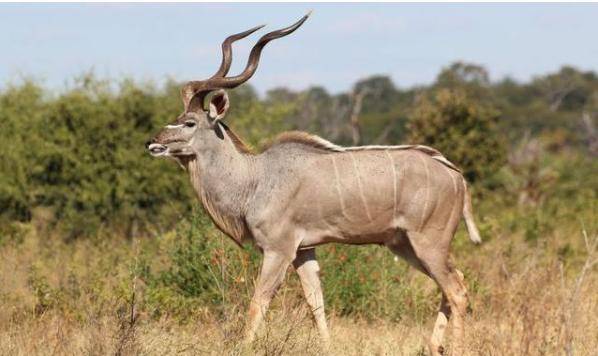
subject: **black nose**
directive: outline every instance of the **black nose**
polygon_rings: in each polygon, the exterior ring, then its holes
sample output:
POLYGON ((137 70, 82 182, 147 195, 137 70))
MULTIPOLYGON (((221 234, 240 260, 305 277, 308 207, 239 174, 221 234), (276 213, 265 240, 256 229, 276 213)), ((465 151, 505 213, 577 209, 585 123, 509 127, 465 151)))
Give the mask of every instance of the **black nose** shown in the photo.
POLYGON ((153 140, 150 140, 146 142, 145 145, 146 149, 149 148, 150 143, 151 144, 153 140))

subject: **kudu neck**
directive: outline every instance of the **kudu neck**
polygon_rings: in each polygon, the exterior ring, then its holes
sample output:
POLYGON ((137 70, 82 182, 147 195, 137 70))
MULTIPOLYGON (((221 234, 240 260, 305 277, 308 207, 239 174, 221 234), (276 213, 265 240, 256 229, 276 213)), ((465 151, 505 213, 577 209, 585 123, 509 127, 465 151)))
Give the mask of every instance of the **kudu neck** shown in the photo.
MULTIPOLYGON (((254 156, 239 152, 233 147, 225 147, 227 146, 216 149, 207 150, 193 158, 188 160, 184 165, 188 172, 192 180, 198 180, 197 183, 202 183, 206 188, 227 187, 232 191, 242 188, 254 180, 254 156)), ((196 182, 192 181, 193 185, 196 182)))
POLYGON ((254 167, 254 156, 240 152, 231 141, 229 137, 225 137, 212 147, 204 150, 185 163, 193 187, 205 209, 219 229, 231 237, 240 244, 246 235, 245 220, 245 215, 248 201, 252 194, 256 180, 256 171, 254 167))

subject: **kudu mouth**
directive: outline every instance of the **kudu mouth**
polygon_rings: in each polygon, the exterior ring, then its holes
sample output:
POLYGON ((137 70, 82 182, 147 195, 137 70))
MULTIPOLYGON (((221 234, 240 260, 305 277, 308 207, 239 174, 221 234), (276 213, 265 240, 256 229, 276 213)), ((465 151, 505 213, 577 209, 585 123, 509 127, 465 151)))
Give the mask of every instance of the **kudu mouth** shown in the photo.
POLYGON ((150 141, 146 143, 146 147, 150 154, 154 157, 168 156, 171 157, 186 156, 193 155, 193 153, 189 146, 189 142, 182 140, 173 140, 166 143, 159 143, 150 141))
POLYGON ((168 147, 164 145, 155 143, 153 143, 148 145, 148 149, 151 155, 155 157, 161 156, 167 154, 168 150, 168 147))

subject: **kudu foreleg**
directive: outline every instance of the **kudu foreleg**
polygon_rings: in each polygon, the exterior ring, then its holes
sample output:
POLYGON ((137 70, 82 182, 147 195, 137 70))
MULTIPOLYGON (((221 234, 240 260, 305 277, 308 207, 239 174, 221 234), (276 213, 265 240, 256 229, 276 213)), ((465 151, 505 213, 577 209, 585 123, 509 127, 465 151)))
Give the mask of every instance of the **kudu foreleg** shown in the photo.
POLYGON ((252 300, 249 307, 248 318, 245 334, 245 342, 249 343, 253 341, 256 333, 267 311, 270 302, 283 281, 287 269, 291 262, 291 259, 281 253, 265 251, 260 274, 252 300))
POLYGON ((296 259, 292 262, 300 278, 306 300, 312 311, 317 328, 324 343, 328 344, 330 339, 324 309, 324 300, 319 275, 319 267, 315 253, 315 249, 303 250, 298 251, 296 259))

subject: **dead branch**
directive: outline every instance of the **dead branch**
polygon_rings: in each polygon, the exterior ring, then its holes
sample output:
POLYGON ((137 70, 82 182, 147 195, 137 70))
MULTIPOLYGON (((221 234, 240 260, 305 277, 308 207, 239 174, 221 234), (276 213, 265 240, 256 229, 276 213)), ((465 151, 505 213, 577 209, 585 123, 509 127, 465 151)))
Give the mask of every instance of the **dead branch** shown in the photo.
POLYGON ((354 91, 352 94, 353 104, 350 117, 350 122, 352 133, 352 139, 353 145, 358 145, 361 141, 361 127, 359 121, 359 116, 361 112, 363 100, 364 96, 370 91, 366 88, 359 91, 354 91))

